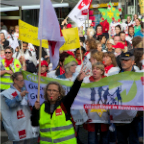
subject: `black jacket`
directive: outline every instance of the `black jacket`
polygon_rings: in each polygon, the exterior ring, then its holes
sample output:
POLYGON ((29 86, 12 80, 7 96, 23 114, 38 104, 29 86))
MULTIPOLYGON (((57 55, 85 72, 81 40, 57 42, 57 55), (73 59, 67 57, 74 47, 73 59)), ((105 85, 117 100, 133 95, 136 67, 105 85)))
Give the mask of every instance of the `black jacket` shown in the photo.
MULTIPOLYGON (((81 86, 82 81, 78 81, 77 78, 74 82, 73 86, 71 88, 68 94, 61 99, 61 100, 56 102, 54 108, 54 112, 58 106, 61 105, 62 102, 67 112, 66 116, 66 120, 70 120, 71 116, 70 113, 70 109, 73 102, 75 98, 76 97, 79 90, 81 86)), ((34 106, 32 110, 31 123, 32 121, 32 126, 39 126, 39 113, 40 111, 35 109, 35 108, 34 106)), ((45 101, 44 104, 45 102, 45 112, 46 112, 52 116, 52 113, 50 113, 50 103, 49 103, 45 101)))

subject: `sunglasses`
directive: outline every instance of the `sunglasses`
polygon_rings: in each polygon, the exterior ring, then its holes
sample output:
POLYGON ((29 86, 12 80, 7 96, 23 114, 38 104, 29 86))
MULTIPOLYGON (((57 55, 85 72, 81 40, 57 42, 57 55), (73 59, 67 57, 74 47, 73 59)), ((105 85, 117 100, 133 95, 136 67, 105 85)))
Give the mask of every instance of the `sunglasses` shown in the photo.
POLYGON ((5 54, 11 54, 11 52, 5 52, 5 54))

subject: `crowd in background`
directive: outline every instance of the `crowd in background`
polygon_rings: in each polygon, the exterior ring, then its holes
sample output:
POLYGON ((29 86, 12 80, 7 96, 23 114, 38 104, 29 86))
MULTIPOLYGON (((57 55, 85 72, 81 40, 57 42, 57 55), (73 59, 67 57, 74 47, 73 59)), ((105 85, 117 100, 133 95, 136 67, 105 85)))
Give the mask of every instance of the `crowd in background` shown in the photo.
MULTIPOLYGON (((98 81, 103 78, 126 71, 143 72, 144 68, 144 17, 140 18, 135 14, 132 20, 129 15, 126 22, 120 23, 114 20, 110 25, 106 20, 98 24, 95 29, 93 23, 85 31, 82 25, 79 29, 79 33, 80 43, 81 47, 73 50, 65 51, 60 51, 59 63, 56 69, 52 71, 52 64, 50 61, 49 50, 42 47, 41 76, 62 79, 70 81, 74 81, 79 73, 83 64, 89 71, 90 76, 85 78, 83 82, 87 83, 91 82, 98 81)), ((9 79, 8 75, 11 75, 15 72, 21 71, 22 69, 29 72, 34 74, 38 74, 39 58, 39 47, 19 40, 19 26, 11 27, 7 31, 7 28, 2 21, 1 23, 0 40, 0 70, 1 82, 4 83, 5 82, 7 86, 1 84, 1 92, 9 88, 12 81, 7 79, 9 79), (13 68, 14 63, 16 63, 16 67, 13 68)), ((107 144, 111 142, 111 144, 116 144, 116 140, 120 144, 127 144, 127 138, 129 138, 129 144, 137 144, 143 140, 143 122, 141 114, 137 113, 130 124, 115 125, 117 135, 112 133, 112 138, 108 137, 108 125, 104 124, 98 125, 100 124, 89 125, 89 128, 85 129, 89 131, 88 136, 88 144, 97 144, 99 140, 94 138, 99 128, 102 137, 101 141, 103 144, 107 144)), ((65 29, 72 28, 72 24, 63 21, 60 28, 65 29)), ((94 101, 94 98, 91 98, 91 101, 94 101)))

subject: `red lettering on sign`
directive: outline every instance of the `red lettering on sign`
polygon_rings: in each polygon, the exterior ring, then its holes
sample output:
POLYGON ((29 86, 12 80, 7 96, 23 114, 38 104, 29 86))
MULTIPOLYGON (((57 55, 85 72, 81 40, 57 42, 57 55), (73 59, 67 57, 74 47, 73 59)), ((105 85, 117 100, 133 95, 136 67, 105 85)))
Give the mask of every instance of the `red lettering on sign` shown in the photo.
POLYGON ((21 130, 23 131, 18 131, 19 135, 20 140, 21 139, 26 138, 26 130, 21 130))
POLYGON ((56 109, 56 116, 61 115, 62 115, 62 111, 60 107, 59 109, 56 109))

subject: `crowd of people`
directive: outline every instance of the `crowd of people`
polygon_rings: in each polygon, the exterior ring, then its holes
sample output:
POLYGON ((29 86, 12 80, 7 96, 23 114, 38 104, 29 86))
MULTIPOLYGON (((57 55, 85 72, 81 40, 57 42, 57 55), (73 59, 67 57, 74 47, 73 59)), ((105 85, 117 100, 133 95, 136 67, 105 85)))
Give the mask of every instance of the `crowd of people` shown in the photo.
MULTIPOLYGON (((78 133, 79 126, 75 126, 75 130, 72 125, 70 108, 78 92, 82 82, 85 83, 96 82, 106 77, 127 71, 139 72, 143 72, 144 68, 144 19, 134 15, 133 21, 129 15, 126 22, 121 23, 114 20, 110 25, 107 21, 99 23, 95 29, 93 23, 85 31, 82 27, 78 28, 81 47, 74 50, 64 51, 60 51, 59 59, 59 63, 56 69, 52 71, 52 64, 50 61, 49 49, 42 48, 41 64, 39 63, 39 47, 25 42, 19 41, 19 26, 11 27, 10 26, 9 31, 2 21, 1 23, 0 40, 0 69, 1 85, 0 89, 3 100, 2 109, 6 109, 0 113, 2 113, 3 123, 4 128, 7 132, 10 140, 12 140, 14 144, 30 144, 30 138, 32 138, 31 130, 33 126, 40 126, 40 131, 39 142, 42 144, 51 143, 70 144, 82 143, 79 138, 78 133), (34 106, 31 111, 27 103, 28 103, 27 98, 28 91, 25 89, 23 76, 21 72, 22 70, 27 71, 36 75, 38 74, 38 70, 39 64, 41 67, 41 76, 58 79, 61 79, 69 81, 75 81, 69 93, 66 95, 60 84, 56 82, 52 82, 47 85, 44 93, 45 101, 41 106, 39 100, 36 101, 34 106), (21 127, 28 127, 28 133, 24 132, 21 137, 14 131, 19 127, 22 131, 21 127), (16 120, 17 115, 24 115, 20 117, 21 121, 16 120), (29 121, 31 112, 31 122, 29 121), (62 115, 58 118, 56 116, 58 115, 62 115), (77 132, 76 139, 75 136, 75 132, 77 132), (58 111, 61 107, 62 111, 58 111), (11 122, 12 118, 15 122, 11 122)), ((128 115, 132 115, 132 122, 123 124, 119 123, 115 124, 91 123, 86 122, 83 126, 88 132, 88 144, 139 144, 139 141, 143 141, 143 113, 136 111, 127 111, 125 117, 128 115), (113 127, 115 131, 110 130, 109 126, 113 127), (100 132, 100 139, 98 139, 97 133, 100 132)), ((61 25, 62 29, 72 28, 72 24, 68 23, 64 20, 61 25)), ((92 96, 90 101, 95 102, 95 98, 92 96)), ((117 110, 121 116, 124 111, 117 110)))

